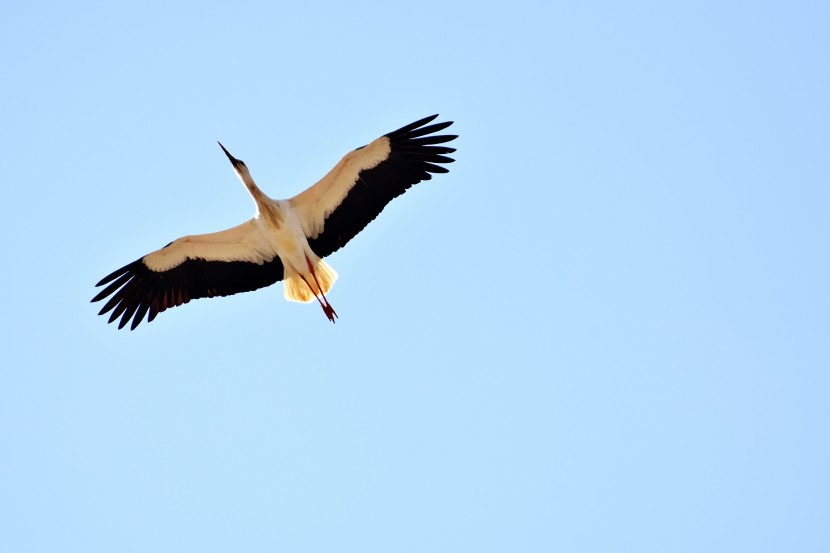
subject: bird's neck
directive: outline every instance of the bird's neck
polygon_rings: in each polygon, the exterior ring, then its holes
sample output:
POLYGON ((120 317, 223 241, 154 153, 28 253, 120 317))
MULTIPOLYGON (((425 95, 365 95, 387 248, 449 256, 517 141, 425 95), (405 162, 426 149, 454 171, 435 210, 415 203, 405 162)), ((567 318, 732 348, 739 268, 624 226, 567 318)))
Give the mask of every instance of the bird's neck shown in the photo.
POLYGON ((257 215, 261 217, 276 228, 280 227, 283 221, 283 215, 277 202, 274 201, 265 194, 251 181, 250 183, 246 182, 245 184, 256 205, 257 211, 257 215))
POLYGON ((262 218, 276 228, 279 228, 284 219, 278 204, 261 191, 256 184, 247 169, 247 167, 242 167, 241 170, 237 169, 237 175, 248 190, 256 205, 257 211, 257 216, 262 218))

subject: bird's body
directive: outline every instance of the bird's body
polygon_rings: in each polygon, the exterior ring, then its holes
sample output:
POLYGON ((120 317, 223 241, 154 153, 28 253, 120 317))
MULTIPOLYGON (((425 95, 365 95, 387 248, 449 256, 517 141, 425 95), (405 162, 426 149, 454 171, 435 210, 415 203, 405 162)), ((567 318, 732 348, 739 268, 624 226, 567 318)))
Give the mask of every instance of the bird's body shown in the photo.
POLYGON ((386 204, 414 184, 431 178, 431 173, 448 172, 440 164, 454 161, 443 154, 454 152, 453 148, 435 145, 453 140, 456 136, 431 134, 449 126, 451 122, 424 126, 437 116, 432 116, 403 127, 349 153, 324 177, 310 188, 287 200, 272 200, 258 188, 244 162, 235 158, 220 144, 256 204, 256 214, 249 221, 227 230, 210 234, 186 236, 121 268, 100 281, 97 286, 107 285, 92 301, 97 301, 112 296, 100 311, 101 315, 111 311, 109 323, 120 317, 119 328, 123 328, 132 318, 132 330, 149 314, 148 321, 152 321, 158 313, 197 298, 229 295, 254 290, 285 279, 284 293, 287 300, 305 302, 317 300, 332 323, 337 316, 326 297, 338 274, 322 259, 344 245, 377 216, 386 204))

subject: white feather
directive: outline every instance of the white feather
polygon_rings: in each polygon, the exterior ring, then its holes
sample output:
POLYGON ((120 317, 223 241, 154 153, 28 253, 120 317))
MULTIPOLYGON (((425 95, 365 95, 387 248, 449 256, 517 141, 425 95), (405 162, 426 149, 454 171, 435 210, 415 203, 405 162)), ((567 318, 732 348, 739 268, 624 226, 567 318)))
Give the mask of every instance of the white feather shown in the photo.
POLYGON ((177 239, 168 246, 144 256, 143 263, 151 270, 157 272, 167 271, 183 263, 188 259, 203 259, 209 261, 246 261, 260 264, 273 260, 277 253, 272 244, 263 233, 258 219, 254 218, 236 227, 215 233, 187 236, 177 239))

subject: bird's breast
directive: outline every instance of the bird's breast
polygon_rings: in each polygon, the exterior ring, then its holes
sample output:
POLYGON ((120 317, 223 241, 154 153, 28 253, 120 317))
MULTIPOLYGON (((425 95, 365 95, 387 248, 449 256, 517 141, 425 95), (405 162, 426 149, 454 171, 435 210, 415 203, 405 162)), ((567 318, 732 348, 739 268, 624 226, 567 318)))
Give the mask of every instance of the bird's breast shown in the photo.
POLYGON ((277 216, 273 218, 262 210, 261 214, 266 231, 277 253, 284 262, 288 262, 295 266, 304 267, 306 250, 310 249, 297 214, 292 210, 288 202, 276 201, 270 206, 277 216))

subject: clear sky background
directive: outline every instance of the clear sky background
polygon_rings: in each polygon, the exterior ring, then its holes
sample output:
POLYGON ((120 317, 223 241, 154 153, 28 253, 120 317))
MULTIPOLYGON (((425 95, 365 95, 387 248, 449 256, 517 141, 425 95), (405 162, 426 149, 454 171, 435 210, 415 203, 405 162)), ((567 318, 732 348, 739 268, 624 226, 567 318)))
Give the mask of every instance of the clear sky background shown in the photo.
POLYGON ((3 234, 0 399, 0 550, 11 552, 285 552, 830 551, 830 9, 826 2, 291 2, 108 2, 36 3, 11 0, 0 7, 2 228, 3 234), (317 306, 286 303, 281 284, 251 294, 190 303, 130 332, 115 330, 89 301, 100 277, 182 235, 222 230, 250 218, 254 206, 215 141, 246 161, 262 188, 274 198, 289 197, 315 181, 349 150, 432 112, 455 121, 457 160, 450 173, 411 189, 329 262, 341 275, 329 298, 341 317, 333 326, 317 306))

